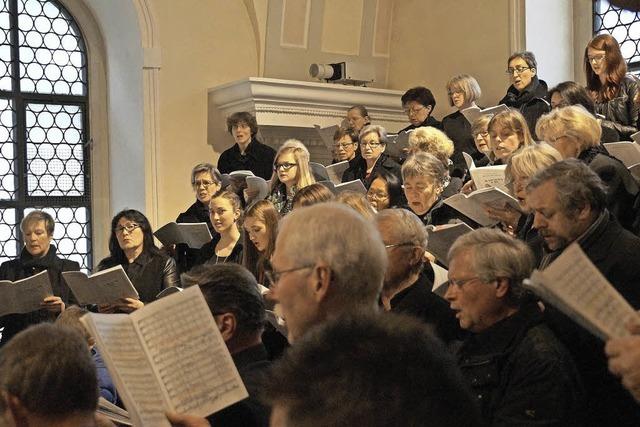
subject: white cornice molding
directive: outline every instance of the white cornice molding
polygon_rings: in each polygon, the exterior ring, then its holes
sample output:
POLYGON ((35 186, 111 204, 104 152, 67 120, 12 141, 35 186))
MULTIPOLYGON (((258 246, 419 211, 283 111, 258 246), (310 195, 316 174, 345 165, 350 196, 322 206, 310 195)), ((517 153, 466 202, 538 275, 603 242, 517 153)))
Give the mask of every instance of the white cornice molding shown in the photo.
POLYGON ((402 110, 400 98, 404 92, 384 89, 348 86, 344 85, 286 80, 267 78, 252 77, 225 84, 209 89, 209 97, 224 116, 239 111, 248 111, 254 113, 260 126, 311 127, 315 124, 326 126, 337 124, 345 117, 347 109, 351 106, 359 104, 366 106, 374 124, 382 125, 390 131, 396 131, 407 125, 407 120, 402 110))

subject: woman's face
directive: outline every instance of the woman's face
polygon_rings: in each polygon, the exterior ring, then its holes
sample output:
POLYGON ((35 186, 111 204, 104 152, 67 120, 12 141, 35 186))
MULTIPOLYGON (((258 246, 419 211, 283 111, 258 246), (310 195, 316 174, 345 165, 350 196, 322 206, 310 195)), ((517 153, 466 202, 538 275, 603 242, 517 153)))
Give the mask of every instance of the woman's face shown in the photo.
POLYGON ((205 205, 209 204, 212 196, 220 189, 221 185, 212 177, 211 173, 204 171, 206 172, 200 172, 195 175, 193 187, 198 201, 205 205))
POLYGON ((240 122, 232 127, 232 134, 236 143, 240 145, 246 144, 250 141, 251 137, 251 131, 250 126, 244 122, 240 122))
POLYGON ((383 179, 378 177, 373 180, 369 189, 367 193, 367 198, 372 207, 378 211, 388 208, 390 203, 389 196, 386 183, 383 179))
POLYGON ((565 102, 563 98, 560 94, 559 92, 553 92, 550 99, 550 105, 552 109, 558 108, 564 106, 565 102))
POLYGON ((210 220, 216 232, 222 234, 234 227, 237 220, 240 214, 239 210, 234 210, 232 203, 227 199, 223 197, 212 198, 210 205, 210 220))
POLYGON ((366 160, 370 161, 374 161, 378 159, 380 155, 384 152, 385 146, 380 143, 378 134, 375 132, 370 132, 362 137, 360 144, 362 157, 366 160))
POLYGON ((490 143, 491 148, 496 158, 506 162, 509 156, 519 148, 521 144, 518 134, 505 127, 495 123, 489 131, 490 143))
POLYGON ((513 190, 514 196, 518 201, 521 207, 525 212, 529 212, 529 209, 526 203, 526 187, 529 181, 530 177, 518 175, 513 177, 513 190))
POLYGON ((454 106, 455 107, 459 110, 468 107, 467 102, 466 104, 465 96, 463 91, 458 89, 450 89, 452 90, 448 93, 454 106))
POLYGON ((265 223, 253 217, 247 217, 244 221, 244 227, 245 231, 248 235, 250 240, 254 245, 260 254, 265 251, 267 247, 269 242, 269 238, 267 230, 265 223))
POLYGON ((295 185, 298 179, 298 175, 299 165, 297 165, 294 155, 290 152, 286 153, 282 153, 276 160, 276 169, 279 181, 288 186, 295 185))
POLYGON ((587 58, 592 69, 595 74, 599 76, 606 70, 606 51, 602 50, 598 50, 588 46, 587 53, 587 58))
POLYGON ((360 131, 369 121, 369 117, 363 117, 360 113, 358 109, 352 109, 347 112, 347 119, 349 123, 351 128, 353 128, 356 132, 360 132, 360 131))
POLYGON ((27 223, 23 231, 25 246, 27 252, 35 258, 40 258, 48 253, 53 236, 48 233, 46 229, 46 225, 44 220, 39 220, 37 221, 32 221, 27 223))
POLYGON ((334 148, 335 158, 339 161, 347 161, 352 160, 355 156, 356 149, 357 147, 357 143, 353 141, 349 135, 345 135, 337 141, 334 141, 334 148))
POLYGON ((416 101, 410 101, 403 106, 405 114, 406 114, 411 124, 415 126, 419 126, 428 118, 432 108, 431 106, 427 107, 421 104, 416 101))
POLYGON ((491 152, 490 144, 489 131, 485 130, 477 134, 476 133, 474 140, 477 150, 485 154, 491 152))
POLYGON ((438 198, 439 192, 436 186, 430 179, 424 176, 418 176, 414 177, 408 177, 404 182, 403 186, 405 195, 409 204, 410 209, 417 215, 422 215, 429 211, 429 210, 438 198))
POLYGON ((512 70, 510 74, 510 78, 513 85, 518 92, 522 92, 526 87, 528 87, 536 73, 535 70, 530 68, 525 60, 518 57, 511 60, 508 64, 508 71, 512 70))
POLYGON ((138 223, 125 217, 121 217, 118 222, 115 229, 116 238, 120 247, 123 251, 134 251, 142 247, 144 242, 144 234, 142 229, 138 223))

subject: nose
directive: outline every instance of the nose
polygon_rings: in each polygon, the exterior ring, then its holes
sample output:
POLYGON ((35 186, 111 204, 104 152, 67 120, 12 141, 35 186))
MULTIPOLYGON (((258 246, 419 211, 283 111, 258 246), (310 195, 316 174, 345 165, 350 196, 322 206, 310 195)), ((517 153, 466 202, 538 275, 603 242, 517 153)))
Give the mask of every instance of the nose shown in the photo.
POLYGON ((449 301, 450 302, 454 300, 455 299, 456 291, 456 286, 450 283, 449 283, 446 291, 444 296, 445 300, 449 301))
POLYGON ((540 213, 536 212, 534 214, 534 220, 532 225, 535 229, 539 230, 545 228, 547 223, 546 222, 540 213))

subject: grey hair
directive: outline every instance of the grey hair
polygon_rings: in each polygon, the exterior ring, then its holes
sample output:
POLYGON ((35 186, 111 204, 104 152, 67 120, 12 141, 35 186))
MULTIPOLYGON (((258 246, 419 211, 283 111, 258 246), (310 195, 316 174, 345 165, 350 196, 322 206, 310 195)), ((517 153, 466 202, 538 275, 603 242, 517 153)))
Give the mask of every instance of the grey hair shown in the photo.
POLYGON ((529 193, 548 181, 553 180, 556 188, 558 202, 564 215, 569 217, 588 205, 594 212, 601 212, 607 207, 607 189, 600 177, 585 164, 577 159, 567 159, 555 163, 535 174, 530 180, 525 191, 529 193))
POLYGON ((359 135, 359 139, 361 142, 363 137, 370 133, 376 133, 379 138, 379 142, 386 145, 388 142, 388 137, 386 129, 384 127, 377 125, 368 125, 361 129, 359 135))
POLYGON ((423 152, 417 152, 409 157, 402 166, 401 171, 403 183, 407 178, 423 176, 429 178, 435 186, 441 189, 444 187, 448 177, 447 172, 441 160, 440 160, 431 154, 423 152))
POLYGON ((276 245, 288 259, 295 260, 295 265, 309 265, 319 262, 325 262, 332 270, 332 290, 329 303, 333 307, 348 309, 370 308, 376 306, 381 289, 387 265, 387 255, 382 239, 376 227, 351 208, 335 202, 327 202, 297 209, 282 219, 276 245), (286 246, 282 247, 283 241, 287 242, 286 246))
POLYGON ((527 64, 528 66, 537 70, 537 62, 535 56, 533 52, 527 51, 519 51, 521 52, 516 52, 511 55, 508 59, 507 63, 511 62, 513 59, 520 58, 524 60, 527 64))
POLYGON ((448 257, 449 262, 460 253, 466 251, 471 251, 471 267, 479 279, 486 283, 502 278, 509 279, 509 290, 507 296, 508 303, 513 306, 519 306, 526 294, 526 290, 522 287, 522 281, 529 277, 535 266, 535 258, 527 244, 499 230, 486 228, 479 228, 463 235, 456 240, 449 250, 448 257))
POLYGON ((393 243, 411 242, 413 244, 426 250, 428 241, 428 235, 425 227, 418 217, 414 213, 401 208, 395 209, 386 209, 378 212, 375 218, 376 223, 379 224, 384 222, 392 227, 393 233, 397 238, 398 242, 393 243))
POLYGON ((198 173, 208 172, 216 182, 216 183, 220 184, 222 181, 222 177, 219 171, 216 167, 209 163, 199 163, 192 168, 191 175, 191 184, 194 185, 195 183, 195 178, 198 173))

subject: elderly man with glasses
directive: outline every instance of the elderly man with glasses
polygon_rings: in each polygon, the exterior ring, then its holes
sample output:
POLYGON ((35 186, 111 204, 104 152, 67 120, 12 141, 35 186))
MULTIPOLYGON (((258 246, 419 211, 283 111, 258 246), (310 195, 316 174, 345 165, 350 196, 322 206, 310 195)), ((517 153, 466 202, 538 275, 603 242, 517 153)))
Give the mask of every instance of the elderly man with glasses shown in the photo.
POLYGON ((543 314, 539 306, 522 288, 522 281, 529 276, 534 266, 534 258, 527 245, 497 230, 484 228, 462 235, 449 250, 449 286, 445 295, 462 328, 472 333, 457 352, 458 363, 479 404, 486 425, 519 425, 572 426, 583 425, 581 420, 583 395, 576 368, 568 352, 543 322, 543 314))

